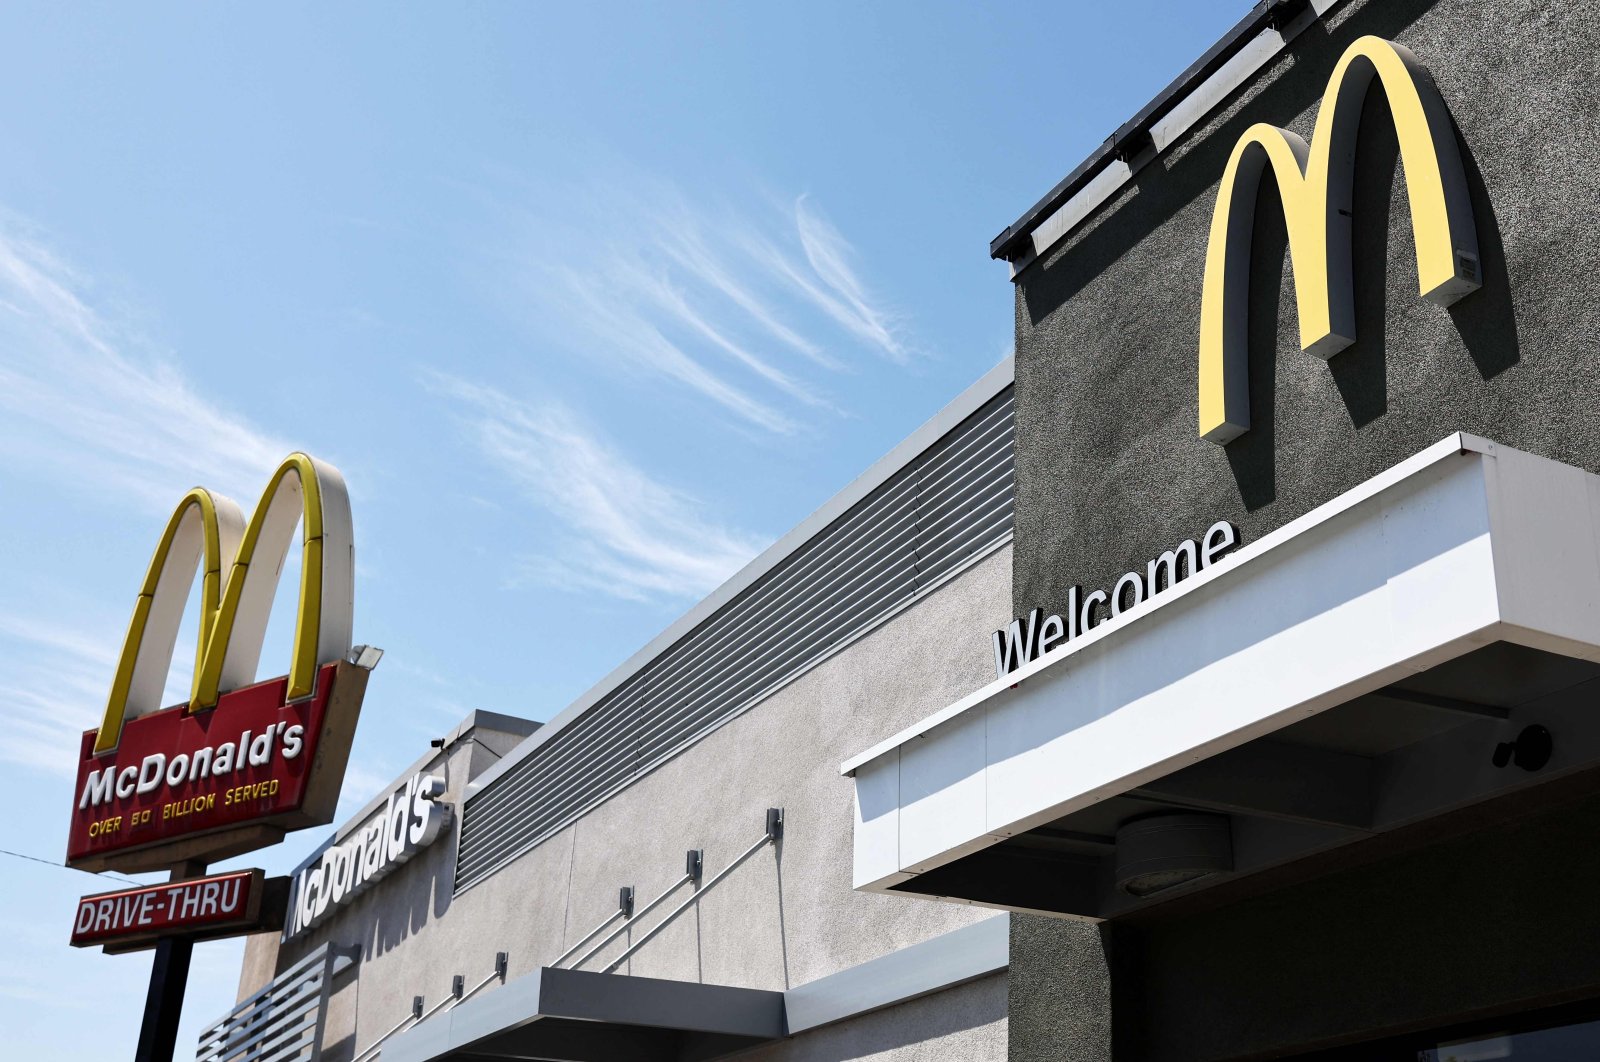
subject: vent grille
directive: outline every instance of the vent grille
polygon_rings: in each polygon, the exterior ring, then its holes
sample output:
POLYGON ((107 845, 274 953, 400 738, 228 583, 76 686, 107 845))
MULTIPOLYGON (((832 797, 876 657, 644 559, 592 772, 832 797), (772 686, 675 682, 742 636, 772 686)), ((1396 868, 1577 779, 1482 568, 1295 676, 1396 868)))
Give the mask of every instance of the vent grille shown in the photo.
POLYGON ((1013 389, 1008 387, 728 603, 464 804, 455 890, 459 892, 534 846, 595 805, 1004 542, 1011 534, 1013 498, 1013 389))

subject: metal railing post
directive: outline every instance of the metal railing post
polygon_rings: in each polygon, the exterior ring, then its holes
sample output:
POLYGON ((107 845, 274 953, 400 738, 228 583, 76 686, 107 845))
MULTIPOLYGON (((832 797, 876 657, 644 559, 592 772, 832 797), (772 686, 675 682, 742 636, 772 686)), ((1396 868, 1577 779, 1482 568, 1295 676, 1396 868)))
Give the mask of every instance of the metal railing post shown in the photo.
POLYGON ((580 958, 571 963, 569 969, 577 969, 602 950, 623 933, 635 925, 686 883, 698 882, 703 861, 701 850, 688 850, 686 859, 687 865, 686 873, 657 897, 635 913, 633 917, 616 927, 580 958))
POLYGON ((634 890, 632 886, 623 886, 620 892, 618 910, 607 918, 565 952, 550 963, 550 967, 558 967, 567 959, 591 941, 619 918, 627 919, 633 914, 634 890))
POLYGON ((410 1026, 418 1024, 447 1006, 452 1007, 469 998, 496 978, 504 982, 508 966, 508 952, 497 952, 493 972, 470 989, 465 989, 464 975, 453 975, 450 993, 432 1008, 423 1010, 424 996, 414 996, 411 1013, 353 1057, 352 1062, 369 1062, 377 1056, 383 1044, 391 1037, 410 1026))
POLYGON ((726 867, 715 875, 692 895, 634 942, 601 972, 612 973, 665 928, 679 915, 698 902, 715 886, 756 853, 769 844, 776 844, 781 837, 783 822, 783 809, 775 808, 767 810, 766 821, 766 831, 761 839, 738 856, 726 867))

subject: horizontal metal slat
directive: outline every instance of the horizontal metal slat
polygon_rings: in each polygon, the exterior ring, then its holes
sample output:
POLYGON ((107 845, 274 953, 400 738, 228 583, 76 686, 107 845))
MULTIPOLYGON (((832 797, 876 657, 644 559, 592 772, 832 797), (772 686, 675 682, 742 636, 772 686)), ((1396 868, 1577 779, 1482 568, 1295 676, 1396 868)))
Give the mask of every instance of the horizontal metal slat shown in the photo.
POLYGON ((310 1062, 318 1038, 330 969, 330 950, 325 944, 297 963, 201 1033, 196 1054, 197 1062, 310 1062))
MULTIPOLYGON (((812 567, 824 560, 813 553, 797 558, 801 563, 774 573, 772 581, 751 589, 761 591, 756 597, 748 593, 725 606, 724 612, 711 619, 638 677, 621 688, 608 699, 632 700, 645 696, 646 687, 663 675, 676 675, 691 667, 708 649, 705 643, 725 644, 735 631, 759 631, 764 623, 770 623, 770 616, 762 612, 748 612, 751 602, 798 591, 786 586, 792 573, 812 567), (711 638, 699 637, 708 627, 711 638), (715 627, 732 628, 719 631, 715 627)), ((581 770, 589 767, 580 734, 570 730, 540 752, 537 774, 543 777, 560 774, 569 750, 577 747, 581 770)), ((484 815, 507 801, 486 799, 492 795, 486 792, 475 797, 472 806, 475 815, 484 815)), ((860 543, 846 540, 838 543, 830 542, 834 552, 846 548, 860 548, 860 543)), ((516 774, 533 777, 535 765, 531 760, 525 770, 520 769, 516 774)), ((535 786, 564 784, 564 779, 555 776, 549 783, 535 782, 535 786)), ((496 786, 501 793, 518 787, 496 786)), ((519 803, 531 794, 518 792, 519 803)), ((859 515, 853 510, 843 520, 859 515)))
POLYGON ((456 877, 457 892, 487 875, 765 695, 918 597, 922 590, 1009 537, 1012 506, 1014 407, 1009 387, 750 586, 465 805, 456 877))

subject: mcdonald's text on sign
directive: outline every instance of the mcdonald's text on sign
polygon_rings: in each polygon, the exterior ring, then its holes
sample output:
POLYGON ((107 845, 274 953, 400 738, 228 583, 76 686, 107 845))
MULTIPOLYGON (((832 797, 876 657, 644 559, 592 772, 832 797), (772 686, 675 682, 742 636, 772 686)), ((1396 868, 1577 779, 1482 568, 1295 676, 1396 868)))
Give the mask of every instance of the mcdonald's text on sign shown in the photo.
POLYGON ((75 866, 112 865, 111 857, 249 825, 289 829, 319 824, 331 818, 345 764, 353 720, 347 702, 359 703, 368 673, 348 663, 324 666, 311 699, 287 702, 287 679, 280 678, 224 694, 212 712, 191 715, 183 705, 133 719, 125 724, 118 748, 96 756, 93 731, 83 735, 76 790, 77 798, 69 832, 68 863, 75 866))
POLYGON ((106 946, 122 950, 150 943, 164 936, 181 935, 202 936, 255 926, 261 909, 264 891, 263 871, 254 869, 87 896, 79 900, 70 942, 74 947, 106 946))

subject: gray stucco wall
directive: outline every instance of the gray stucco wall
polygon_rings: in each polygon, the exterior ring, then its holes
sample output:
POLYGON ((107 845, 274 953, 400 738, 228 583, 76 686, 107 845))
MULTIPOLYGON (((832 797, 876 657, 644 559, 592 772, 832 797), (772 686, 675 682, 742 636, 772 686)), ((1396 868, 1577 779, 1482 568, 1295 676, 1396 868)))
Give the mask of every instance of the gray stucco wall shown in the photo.
MULTIPOLYGON (((346 949, 357 948, 365 958, 377 958, 402 945, 448 906, 448 889, 441 895, 434 885, 440 867, 448 867, 455 822, 436 841, 338 911, 328 923, 285 943, 277 930, 247 938, 237 996, 241 1001, 267 984, 278 973, 326 941, 346 949)), ((414 772, 432 773, 445 779, 447 789, 440 799, 459 815, 458 803, 469 781, 522 740, 527 732, 509 733, 481 727, 471 728, 463 739, 418 761, 396 781, 400 789, 414 772)), ((360 991, 356 978, 357 967, 336 978, 331 990, 323 1057, 330 1059, 351 1058, 360 991)), ((371 822, 371 813, 358 811, 339 828, 371 822)), ((352 794, 357 798, 387 797, 389 790, 379 794, 352 794)))
MULTIPOLYGON (((330 1018, 328 1062, 351 1058, 406 1015, 416 994, 431 1006, 445 996, 455 973, 472 985, 490 972, 496 951, 508 951, 511 979, 549 963, 614 911, 620 886, 633 885, 641 906, 683 875, 685 850, 704 848, 707 878, 762 836, 766 807, 786 809, 782 846, 759 852, 638 954, 622 973, 766 989, 787 989, 993 915, 993 911, 852 891, 853 786, 837 772, 842 760, 992 679, 988 632, 1002 623, 1011 606, 1011 550, 1005 546, 844 650, 812 669, 460 896, 452 897, 454 840, 444 838, 365 894, 348 911, 282 951, 274 966, 280 969, 323 940, 361 947, 359 970, 341 983, 330 1018)), ((944 992, 950 1011, 917 1001, 793 1040, 795 1054, 771 1053, 772 1059, 824 1057, 815 1043, 881 1043, 885 1058, 1004 1058, 1004 977, 944 992), (917 1045, 931 1038, 954 1044, 945 1055, 917 1045)), ((624 937, 585 969, 597 969, 629 944, 624 937)), ((247 970, 270 965, 252 946, 247 970)))
MULTIPOLYGON (((1117 575, 1226 518, 1252 541, 1458 429, 1600 472, 1600 282, 1600 82, 1595 76, 1600 7, 1542 0, 1351 0, 1297 39, 1265 72, 1137 177, 1117 198, 1017 277, 1017 500, 1013 611, 1062 607, 1071 585, 1108 589, 1117 575), (1371 33, 1409 46, 1431 71, 1460 131, 1483 257, 1485 286, 1447 311, 1418 299, 1408 204, 1381 92, 1368 101, 1361 127, 1354 212, 1358 342, 1326 363, 1300 351, 1282 215, 1269 180, 1258 203, 1251 296, 1251 431, 1224 448, 1196 436, 1196 350, 1206 238, 1218 182, 1235 141, 1258 120, 1309 135, 1329 73, 1348 42, 1371 33)), ((1117 1059, 1274 1058, 1344 1030, 1398 1028, 1410 1017, 1439 1023, 1489 1005, 1473 980, 1496 953, 1460 944, 1479 927, 1471 909, 1496 899, 1430 860, 1468 856, 1471 846, 1387 873, 1345 878, 1340 892, 1275 897, 1149 932, 1119 953, 1138 952, 1137 973, 1116 975, 1117 1059), (1395 944, 1366 913, 1415 883, 1411 873, 1453 892, 1449 918, 1429 918, 1425 901, 1406 908, 1423 921, 1408 939, 1411 953, 1455 956, 1411 973, 1452 986, 1421 1003, 1414 992, 1375 997, 1349 954, 1324 978, 1310 943, 1360 940, 1369 965, 1395 944), (1290 904, 1317 904, 1308 925, 1290 904)), ((1013 1060, 1103 1060, 1113 1056, 1107 1039, 1073 1034, 1066 1015, 1093 997, 1112 967, 1078 925, 1021 916, 1013 924, 1010 1049, 1013 1060)), ((1581 962, 1520 1001, 1524 1007, 1594 991, 1581 962)), ((1061 101, 1034 101, 1043 121, 1061 101)), ((1514 986, 1495 981, 1503 1006, 1514 986)))

